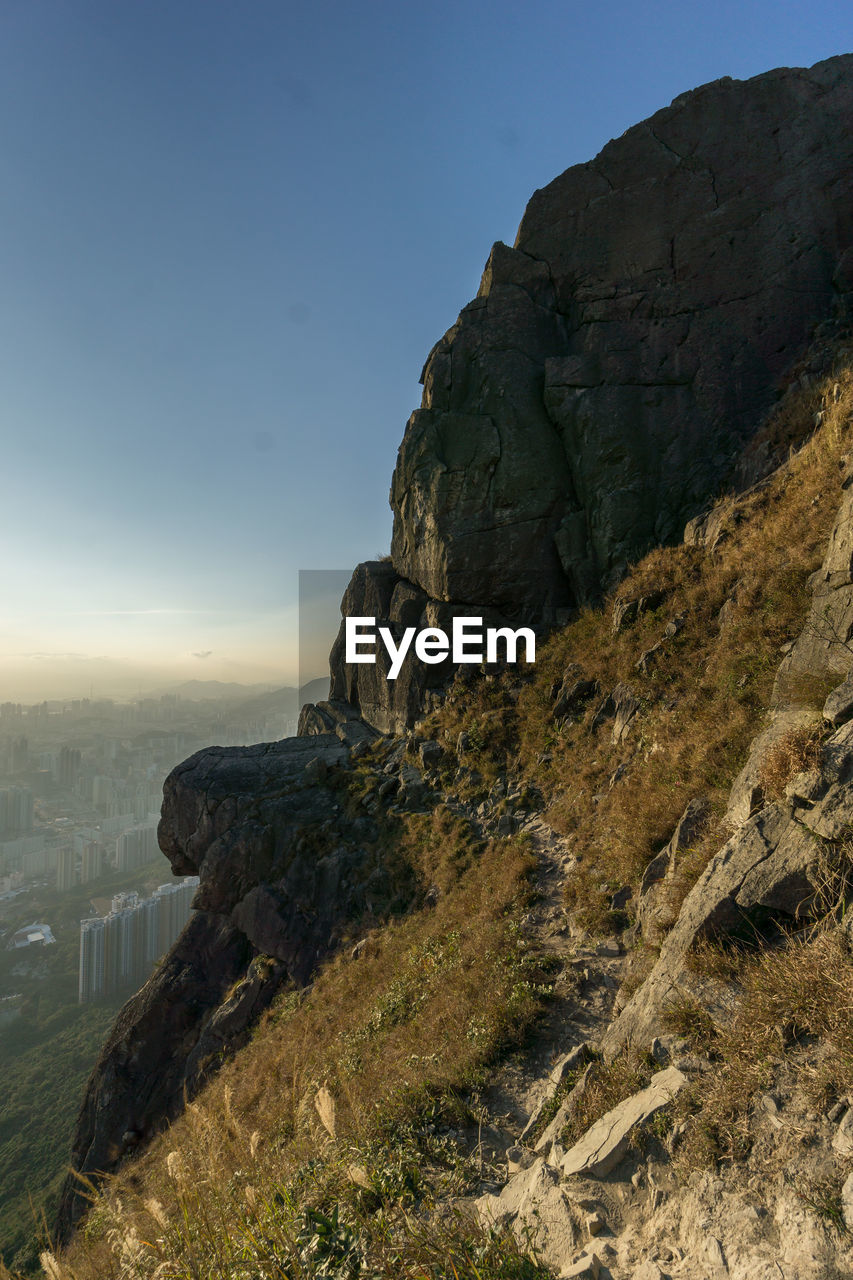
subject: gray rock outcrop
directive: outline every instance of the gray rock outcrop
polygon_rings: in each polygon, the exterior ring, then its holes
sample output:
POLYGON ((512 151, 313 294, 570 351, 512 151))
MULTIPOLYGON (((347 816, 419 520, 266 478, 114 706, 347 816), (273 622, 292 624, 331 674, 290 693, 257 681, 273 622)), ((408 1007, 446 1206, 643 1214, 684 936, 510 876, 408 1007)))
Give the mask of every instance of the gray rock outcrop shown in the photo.
POLYGON ((595 1122, 577 1142, 563 1156, 561 1166, 563 1176, 582 1175, 593 1177, 604 1177, 623 1159, 629 1149, 631 1132, 636 1125, 644 1123, 659 1109, 669 1104, 687 1083, 687 1076, 675 1066, 655 1073, 647 1087, 620 1103, 595 1122))
MULTIPOLYGON (((431 351, 422 374, 423 400, 406 428, 391 486, 394 525, 390 562, 358 567, 345 606, 401 624, 487 610, 528 624, 549 623, 619 580, 627 564, 653 544, 671 542, 718 488, 814 329, 834 311, 848 315, 853 263, 853 58, 849 54, 803 69, 780 69, 744 82, 725 78, 686 94, 606 146, 593 161, 570 168, 531 198, 512 248, 500 243, 492 249, 477 296, 431 351)), ((377 727, 400 729, 411 722, 450 674, 450 664, 416 669, 390 685, 376 666, 344 667, 340 644, 332 654, 333 696, 350 701, 377 727)))
POLYGON ((699 797, 690 801, 678 823, 669 842, 647 866, 640 884, 636 911, 638 923, 646 940, 654 943, 673 922, 668 902, 684 855, 691 847, 707 824, 710 808, 708 802, 699 797))
MULTIPOLYGON (((782 660, 775 678, 771 722, 754 740, 746 763, 732 786, 725 820, 736 830, 710 862, 688 895, 651 973, 610 1028, 603 1043, 610 1056, 627 1042, 649 1043, 668 1005, 690 990, 686 957, 698 941, 739 932, 763 913, 798 920, 808 915, 827 873, 821 859, 850 839, 853 828, 853 725, 849 675, 853 629, 853 486, 844 478, 840 504, 821 568, 811 577, 812 605, 801 633, 782 660), (803 737, 816 729, 821 713, 788 698, 798 698, 800 687, 832 677, 840 682, 824 702, 824 720, 835 729, 817 748, 815 766, 792 776, 786 785, 784 801, 769 803, 763 789, 763 767, 771 751, 791 735, 803 737)), ((658 906, 656 886, 662 884, 673 852, 668 848, 648 865, 640 893, 639 919, 644 929, 654 925, 658 906)), ((691 827, 689 809, 681 821, 691 827)))
POLYGON ((832 725, 846 724, 853 707, 850 673, 853 666, 853 476, 847 475, 842 481, 842 497, 821 568, 810 579, 812 602, 804 627, 780 665, 775 677, 769 723, 753 743, 747 760, 732 787, 725 819, 732 825, 742 824, 763 803, 762 770, 771 751, 788 735, 814 728, 821 715, 809 705, 808 693, 833 678, 841 683, 827 696, 822 717, 832 725))
POLYGON ((696 942, 750 930, 758 912, 798 919, 807 916, 816 891, 810 874, 817 860, 813 834, 778 805, 770 805, 746 822, 713 858, 685 900, 674 927, 664 941, 655 968, 607 1032, 602 1046, 610 1057, 627 1043, 648 1044, 660 1028, 663 1011, 678 998, 687 983, 686 958, 696 942))

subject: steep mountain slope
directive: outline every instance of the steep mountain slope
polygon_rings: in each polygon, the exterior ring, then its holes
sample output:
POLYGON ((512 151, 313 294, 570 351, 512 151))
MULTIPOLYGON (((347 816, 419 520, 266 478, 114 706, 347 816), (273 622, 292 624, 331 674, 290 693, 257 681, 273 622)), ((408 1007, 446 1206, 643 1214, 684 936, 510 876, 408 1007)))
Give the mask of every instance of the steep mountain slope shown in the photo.
MULTIPOLYGON (((441 625, 457 611, 555 623, 532 671, 462 670, 408 668, 391 684, 382 665, 347 667, 335 645, 330 700, 303 712, 299 739, 241 749, 209 748, 177 768, 166 785, 160 841, 176 872, 200 874, 199 913, 164 965, 120 1016, 91 1081, 75 1142, 76 1170, 93 1177, 125 1167, 100 1196, 67 1260, 44 1265, 74 1275, 444 1275, 524 1277, 574 1264, 594 1275, 604 1260, 577 1259, 585 1234, 611 1233, 607 1265, 616 1278, 654 1260, 643 1222, 663 1204, 648 1189, 663 1177, 671 1206, 688 1205, 692 1173, 749 1155, 754 1088, 778 1088, 831 1112, 853 1088, 849 1010, 799 1004, 788 988, 755 1014, 767 955, 779 973, 807 970, 841 991, 851 963, 834 922, 847 900, 847 695, 823 702, 849 670, 851 521, 843 480, 851 410, 850 138, 853 57, 696 90, 533 197, 514 249, 493 249, 480 296, 429 357, 423 407, 407 429, 392 490, 396 521, 391 561, 358 566, 343 608, 401 626, 441 625), (635 1101, 604 1124, 618 1144, 591 1164, 575 1143, 630 1094, 635 1101), (782 1054, 771 1066, 762 1029, 749 1059, 747 1030, 772 1007, 782 1054), (706 1085, 733 1079, 738 1053, 753 1066, 722 1096, 706 1085), (688 516, 687 539, 625 566, 657 540, 672 543, 688 516), (726 474, 733 496, 703 512, 726 474), (476 1192, 481 1222, 455 1212, 476 1192)), ((809 1140, 819 1154, 792 1173, 823 1187, 842 1226, 841 1164, 815 1111, 809 1140)), ((698 1209, 672 1218, 681 1276, 695 1275, 698 1209)), ((828 1236, 797 1275, 833 1275, 849 1258, 828 1236)), ((761 1275, 773 1239, 758 1228, 732 1274, 761 1275)), ((86 1203, 75 1178, 67 1184, 59 1230, 66 1241, 86 1203)), ((766 1214, 784 1217, 790 1197, 778 1192, 766 1214)), ((725 1275, 726 1244, 705 1265, 725 1275)))
POLYGON ((183 1115, 108 1187, 57 1274, 77 1277, 253 1274, 357 1277, 447 1275, 486 1278, 558 1275, 644 1276, 843 1277, 853 1261, 845 1224, 852 1222, 848 1096, 853 1090, 853 963, 844 909, 851 893, 850 690, 842 679, 851 662, 836 621, 826 631, 825 588, 853 599, 848 448, 853 440, 853 351, 843 345, 827 378, 797 380, 766 435, 806 440, 756 491, 722 503, 689 543, 649 554, 605 603, 553 635, 529 677, 489 672, 455 684, 444 704, 405 740, 376 739, 334 776, 342 814, 375 823, 386 871, 410 905, 383 925, 373 910, 350 924, 350 944, 319 969, 309 989, 285 985, 251 1039, 183 1115))

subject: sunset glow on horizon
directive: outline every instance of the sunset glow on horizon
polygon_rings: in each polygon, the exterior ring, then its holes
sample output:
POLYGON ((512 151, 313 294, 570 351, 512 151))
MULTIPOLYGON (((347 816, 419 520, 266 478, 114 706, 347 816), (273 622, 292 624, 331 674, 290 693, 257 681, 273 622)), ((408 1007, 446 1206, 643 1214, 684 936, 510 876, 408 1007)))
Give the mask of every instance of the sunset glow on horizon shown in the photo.
POLYGON ((381 3, 366 9, 329 0, 307 7, 265 0, 247 7, 197 1, 119 5, 100 0, 48 3, 5 6, 0 17, 0 206, 3 493, 0 509, 0 700, 120 695, 193 678, 280 685, 297 679, 297 581, 300 568, 351 566, 389 551, 391 527, 388 491, 397 446, 420 394, 417 378, 427 353, 476 291, 493 240, 511 242, 531 193, 685 90, 725 74, 745 78, 779 65, 813 63, 850 45, 850 7, 826 0, 799 10, 725 2, 701 13, 670 1, 639 7, 614 0, 592 9, 550 0, 528 6, 440 1, 428 10, 381 3))

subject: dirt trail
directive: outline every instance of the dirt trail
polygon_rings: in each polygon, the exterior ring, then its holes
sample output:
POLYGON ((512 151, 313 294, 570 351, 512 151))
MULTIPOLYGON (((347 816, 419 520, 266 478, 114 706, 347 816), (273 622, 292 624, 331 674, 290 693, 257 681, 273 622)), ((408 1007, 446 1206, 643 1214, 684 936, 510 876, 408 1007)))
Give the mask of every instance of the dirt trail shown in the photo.
POLYGON ((528 838, 539 865, 535 877, 537 897, 522 923, 526 943, 544 957, 560 964, 551 1001, 527 1046, 499 1067, 485 1100, 494 1120, 517 1136, 548 1090, 549 1075, 558 1058, 583 1041, 596 1041, 613 1016, 613 1003, 626 959, 617 937, 591 940, 572 931, 562 889, 574 863, 570 843, 551 828, 538 813, 519 828, 528 838))

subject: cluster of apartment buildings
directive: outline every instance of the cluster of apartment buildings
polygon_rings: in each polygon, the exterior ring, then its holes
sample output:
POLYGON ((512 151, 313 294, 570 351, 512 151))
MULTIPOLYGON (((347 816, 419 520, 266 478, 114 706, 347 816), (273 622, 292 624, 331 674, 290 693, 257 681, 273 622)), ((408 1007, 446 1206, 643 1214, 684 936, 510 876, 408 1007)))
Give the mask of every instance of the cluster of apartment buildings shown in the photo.
POLYGON ((175 883, 160 886, 149 899, 140 899, 137 893, 122 893, 113 897, 110 911, 106 916, 83 920, 80 926, 80 949, 78 997, 80 1003, 90 1002, 124 989, 136 989, 144 983, 157 961, 171 946, 179 935, 190 915, 192 899, 199 882, 197 877, 187 877, 175 883))
POLYGON ((34 879, 53 881, 58 892, 65 893, 77 886, 92 883, 109 871, 133 871, 158 857, 157 830, 159 815, 151 814, 144 822, 136 822, 132 814, 101 820, 96 826, 82 825, 72 831, 58 827, 40 829, 12 840, 0 841, 0 894, 7 893, 34 879))

